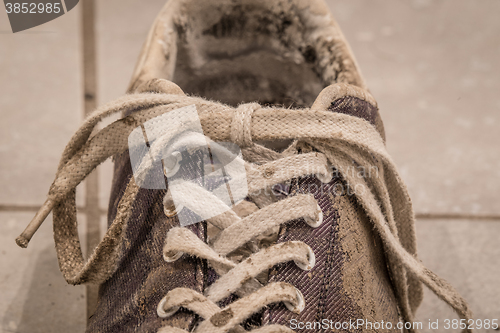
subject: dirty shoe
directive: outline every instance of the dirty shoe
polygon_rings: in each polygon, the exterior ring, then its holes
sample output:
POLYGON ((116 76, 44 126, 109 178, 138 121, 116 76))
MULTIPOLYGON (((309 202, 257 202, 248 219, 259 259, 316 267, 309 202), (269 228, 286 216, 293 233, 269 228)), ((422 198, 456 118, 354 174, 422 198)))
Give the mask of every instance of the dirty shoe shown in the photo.
POLYGON ((346 331, 351 332, 415 332, 420 327, 413 325, 415 312, 422 298, 422 282, 453 307, 462 319, 472 317, 466 303, 447 283, 422 266, 417 257, 413 213, 409 196, 386 149, 383 125, 374 99, 368 92, 346 41, 323 0, 241 0, 170 0, 159 14, 145 43, 126 96, 97 109, 69 142, 45 205, 17 243, 26 246, 36 226, 53 209, 55 241, 61 270, 69 284, 101 283, 98 307, 90 322, 87 332, 292 332, 346 331), (113 155, 116 165, 109 211, 109 230, 88 261, 83 260, 77 234, 75 187, 101 162, 113 155), (119 111, 124 117, 91 136, 92 130, 101 119, 119 111))

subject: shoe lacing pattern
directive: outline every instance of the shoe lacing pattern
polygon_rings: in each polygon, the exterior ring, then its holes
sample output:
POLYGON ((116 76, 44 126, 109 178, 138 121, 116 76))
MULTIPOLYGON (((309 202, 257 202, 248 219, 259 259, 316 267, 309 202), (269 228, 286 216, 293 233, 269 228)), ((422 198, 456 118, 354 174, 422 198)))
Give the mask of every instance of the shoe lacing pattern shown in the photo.
MULTIPOLYGON (((189 289, 179 288, 172 290, 163 298, 158 307, 158 316, 165 317, 172 315, 181 306, 196 313, 205 320, 196 328, 195 332, 225 332, 236 327, 243 321, 266 305, 283 301, 289 310, 298 313, 305 307, 304 299, 300 291, 287 283, 271 283, 264 287, 255 278, 262 272, 268 270, 277 264, 293 260, 302 270, 311 270, 315 263, 314 252, 304 242, 292 242, 280 243, 261 250, 253 254, 248 258, 237 264, 227 258, 228 254, 238 249, 256 237, 273 228, 289 221, 301 218, 312 227, 318 227, 323 220, 322 212, 313 196, 308 194, 300 194, 271 204, 242 219, 228 208, 227 212, 207 221, 222 230, 209 245, 203 241, 187 228, 173 228, 168 232, 163 252, 166 262, 178 260, 183 253, 205 259, 220 277, 201 294, 189 289), (215 304, 233 293, 243 297, 222 310, 215 304)), ((309 165, 313 164, 321 173, 322 178, 331 178, 326 159, 322 154, 313 153, 286 157, 259 167, 247 166, 248 174, 249 193, 255 193, 288 179, 303 176, 310 172, 309 165), (267 168, 285 165, 293 166, 287 174, 273 177, 264 172, 267 168), (306 158, 310 163, 300 163, 306 158)), ((196 211, 203 208, 221 204, 220 199, 202 188, 196 191, 206 191, 203 201, 197 200, 195 204, 189 206, 192 201, 190 194, 194 192, 188 188, 182 198, 180 204, 196 211)), ((286 332, 291 331, 284 327, 275 327, 273 331, 286 332)), ((174 328, 164 328, 161 332, 175 332, 174 328)))
MULTIPOLYGON (((101 242, 87 261, 83 258, 77 231, 75 188, 94 168, 108 158, 127 150, 127 137, 133 129, 148 120, 169 111, 190 105, 196 105, 205 135, 216 142, 234 140, 247 147, 247 156, 270 155, 261 159, 262 165, 246 163, 249 192, 289 179, 302 176, 313 167, 320 170, 330 164, 337 168, 349 187, 364 186, 371 191, 356 194, 358 200, 374 224, 374 229, 383 241, 389 271, 394 282, 399 305, 405 321, 413 321, 415 309, 421 299, 421 281, 454 309, 461 318, 469 319, 473 316, 465 301, 450 285, 423 266, 416 256, 414 216, 409 196, 379 133, 365 120, 343 114, 314 109, 294 110, 262 107, 255 104, 241 106, 239 111, 226 105, 184 95, 140 93, 125 96, 96 110, 84 123, 70 141, 64 150, 55 180, 50 189, 47 201, 21 236, 15 241, 24 247, 47 215, 53 210, 55 243, 61 270, 69 284, 103 283, 115 272, 125 229, 139 188, 132 178, 129 183, 118 205, 116 217, 101 242), (261 140, 275 140, 291 139, 307 143, 320 153, 281 156, 251 142, 261 140), (362 178, 344 172, 353 161, 367 169, 376 162, 383 166, 383 176, 372 175, 362 178), (134 113, 115 122, 91 136, 96 125, 104 118, 118 112, 134 113), (241 124, 242 128, 234 131, 235 124, 241 124), (267 170, 283 171, 271 175, 267 170)), ((168 232, 164 252, 166 261, 178 259, 181 252, 206 259, 221 277, 202 294, 183 288, 172 290, 161 302, 158 311, 161 316, 169 316, 180 306, 190 309, 205 319, 197 328, 197 332, 226 332, 230 330, 241 331, 239 324, 262 307, 274 302, 284 302, 290 310, 298 312, 303 306, 300 291, 285 283, 272 283, 262 287, 254 278, 258 271, 266 270, 278 262, 293 260, 301 267, 308 269, 313 265, 314 255, 308 246, 301 242, 277 244, 254 254, 239 264, 227 259, 226 255, 254 237, 276 226, 293 219, 302 218, 314 228, 321 220, 321 213, 312 195, 297 195, 266 206, 245 218, 241 218, 231 211, 209 221, 222 230, 212 245, 207 245, 185 228, 173 228, 168 232), (243 297, 221 310, 215 303, 233 292, 243 297)), ((257 332, 291 332, 287 327, 272 325, 253 330, 257 332)), ((184 332, 178 328, 164 327, 161 332, 184 332)), ((349 85, 347 91, 357 91, 361 89, 349 85)), ((327 179, 328 171, 322 174, 327 179)))

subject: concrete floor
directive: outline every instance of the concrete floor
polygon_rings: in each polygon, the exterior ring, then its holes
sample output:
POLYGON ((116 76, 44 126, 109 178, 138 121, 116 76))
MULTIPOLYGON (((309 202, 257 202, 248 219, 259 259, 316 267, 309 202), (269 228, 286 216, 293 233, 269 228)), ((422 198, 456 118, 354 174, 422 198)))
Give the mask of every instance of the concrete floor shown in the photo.
MULTIPOLYGON (((449 281, 469 300, 477 319, 500 319, 500 208, 498 204, 500 185, 500 39, 500 1, 494 0, 330 0, 329 4, 352 47, 373 95, 377 98, 386 127, 388 148, 408 185, 418 218, 417 225, 420 256, 424 264, 449 281)), ((12 35, 4 10, 0 14, 0 184, 0 332, 83 332, 87 316, 85 287, 67 286, 59 273, 49 220, 37 234, 27 250, 20 250, 13 242, 42 202, 53 179, 61 150, 83 119, 83 80, 80 5, 67 14, 40 27, 12 35)), ((114 0, 97 0, 96 5, 97 61, 97 103, 101 104, 123 95, 130 77, 140 48, 151 23, 164 0, 114 0)), ((449 308, 428 292, 417 318, 423 322, 456 318, 449 308)), ((110 162, 99 169, 99 209, 106 209, 111 173, 110 162)), ((81 188, 78 201, 80 206, 85 204, 86 193, 81 188)), ((85 237, 85 216, 82 216, 82 237, 85 237)), ((483 328, 477 332, 494 332, 483 328)))

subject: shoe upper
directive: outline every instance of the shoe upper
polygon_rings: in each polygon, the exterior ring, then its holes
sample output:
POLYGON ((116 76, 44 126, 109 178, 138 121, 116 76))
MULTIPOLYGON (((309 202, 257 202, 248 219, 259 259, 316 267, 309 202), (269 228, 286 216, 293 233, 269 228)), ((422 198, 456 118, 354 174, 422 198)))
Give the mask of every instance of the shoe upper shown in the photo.
MULTIPOLYGON (((364 325, 350 326, 360 318, 370 323, 390 322, 394 325, 384 331, 401 331, 397 322, 411 322, 422 297, 422 281, 457 310, 460 316, 470 318, 470 309, 452 287, 421 265, 417 258, 413 213, 409 196, 385 148, 385 135, 377 104, 367 89, 346 41, 323 1, 249 1, 212 0, 203 2, 170 0, 159 14, 149 34, 130 83, 128 95, 97 110, 68 144, 48 198, 54 213, 54 233, 61 270, 69 283, 100 283, 99 303, 86 332, 237 332, 249 329, 263 332, 320 331, 350 322, 347 331, 381 331, 364 325), (181 212, 190 209, 200 216, 222 204, 214 195, 225 183, 178 183, 168 180, 163 188, 151 189, 141 187, 129 146, 131 133, 137 129, 147 132, 147 124, 164 115, 195 105, 203 133, 214 150, 218 142, 229 141, 238 145, 242 153, 235 158, 244 166, 248 196, 227 206, 228 210, 182 227, 181 212), (87 263, 82 258, 76 227, 75 187, 98 163, 113 155, 115 167, 108 217, 110 229, 87 263), (102 118, 120 111, 124 117, 91 137, 92 130, 102 118), (206 199, 193 189, 201 187, 206 199), (172 200, 183 204, 172 209, 172 200)), ((192 179, 205 179, 204 171, 186 162, 199 155, 192 147, 177 155, 177 161, 192 179)), ((187 138, 171 124, 172 130, 164 135, 170 143, 187 138)), ((160 139, 147 143, 151 153, 159 145, 160 139)))

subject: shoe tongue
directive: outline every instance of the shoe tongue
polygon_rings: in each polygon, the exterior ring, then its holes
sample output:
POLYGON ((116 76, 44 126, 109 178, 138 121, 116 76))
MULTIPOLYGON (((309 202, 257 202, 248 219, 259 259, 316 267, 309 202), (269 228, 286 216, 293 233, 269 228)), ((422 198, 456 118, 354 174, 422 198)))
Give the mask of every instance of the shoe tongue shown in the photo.
POLYGON ((317 97, 311 109, 316 110, 331 111, 346 114, 364 119, 371 123, 377 130, 385 142, 385 133, 383 124, 376 102, 370 93, 358 87, 346 84, 340 84, 338 83, 324 88, 317 97))

